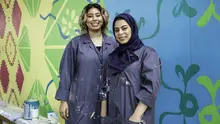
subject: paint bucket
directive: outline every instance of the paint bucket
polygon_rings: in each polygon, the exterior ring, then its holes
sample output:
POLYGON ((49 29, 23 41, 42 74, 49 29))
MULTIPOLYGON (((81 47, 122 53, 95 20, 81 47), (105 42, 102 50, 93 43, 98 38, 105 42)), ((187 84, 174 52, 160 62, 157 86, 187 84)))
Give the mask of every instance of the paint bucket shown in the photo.
POLYGON ((27 99, 29 100, 25 100, 24 103, 24 119, 28 120, 37 119, 39 118, 39 109, 40 105, 39 100, 31 99, 27 99))

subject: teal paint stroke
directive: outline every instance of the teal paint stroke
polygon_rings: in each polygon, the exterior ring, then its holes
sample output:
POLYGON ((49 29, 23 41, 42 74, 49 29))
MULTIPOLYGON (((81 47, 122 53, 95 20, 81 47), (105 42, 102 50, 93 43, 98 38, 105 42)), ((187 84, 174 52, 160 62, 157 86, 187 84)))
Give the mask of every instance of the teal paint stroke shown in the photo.
POLYGON ((160 15, 161 7, 163 0, 158 0, 157 7, 157 25, 155 31, 153 32, 154 33, 149 36, 145 38, 141 38, 141 40, 145 40, 154 38, 159 32, 160 28, 160 15))
POLYGON ((176 17, 180 16, 181 12, 183 12, 187 17, 191 18, 197 15, 197 10, 194 8, 193 8, 187 4, 189 3, 186 2, 186 0, 181 0, 180 2, 176 4, 176 5, 173 9, 172 13, 174 17, 176 17))
MULTIPOLYGON (((155 30, 150 36, 142 38, 140 39, 144 41, 145 40, 151 39, 155 37, 159 32, 160 28, 160 15, 161 7, 163 0, 158 0, 157 7, 157 25, 155 30)), ((140 29, 140 28, 145 26, 146 22, 145 18, 144 17, 140 17, 140 20, 138 21, 136 20, 138 27, 139 31, 140 29)), ((130 13, 130 9, 127 9, 123 12, 126 13, 130 13)), ((107 31, 111 34, 112 34, 114 33, 110 30, 107 31)), ((115 15, 116 16, 119 14, 116 12, 115 15)))
POLYGON ((200 71, 200 67, 198 65, 194 64, 193 64, 188 67, 187 71, 184 70, 180 65, 176 65, 175 70, 175 72, 177 76, 184 84, 184 92, 177 88, 172 88, 167 85, 163 80, 163 77, 161 81, 163 87, 169 90, 171 90, 175 91, 179 93, 181 97, 179 106, 180 110, 180 112, 163 112, 160 116, 159 120, 159 124, 162 124, 163 121, 166 116, 171 115, 183 115, 183 123, 186 124, 186 122, 185 118, 187 117, 191 117, 195 116, 199 108, 197 100, 192 94, 186 92, 188 81, 200 71), (187 105, 188 102, 190 102, 192 103, 192 107, 188 108, 187 105))

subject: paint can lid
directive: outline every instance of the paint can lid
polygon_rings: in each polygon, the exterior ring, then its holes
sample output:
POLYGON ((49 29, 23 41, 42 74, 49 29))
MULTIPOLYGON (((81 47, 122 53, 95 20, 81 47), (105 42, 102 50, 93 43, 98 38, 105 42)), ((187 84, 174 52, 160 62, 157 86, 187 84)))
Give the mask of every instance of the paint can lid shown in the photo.
POLYGON ((39 104, 39 100, 33 99, 28 99, 24 101, 26 104, 30 104, 34 106, 39 106, 40 102, 39 104))

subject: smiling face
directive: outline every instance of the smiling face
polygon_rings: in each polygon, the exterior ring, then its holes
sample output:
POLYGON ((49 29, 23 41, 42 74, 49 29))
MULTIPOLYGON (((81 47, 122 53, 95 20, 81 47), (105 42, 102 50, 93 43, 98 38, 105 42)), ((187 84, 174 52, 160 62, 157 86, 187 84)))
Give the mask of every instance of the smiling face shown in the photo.
POLYGON ((96 8, 93 8, 89 9, 89 10, 86 15, 86 24, 88 28, 89 31, 100 31, 103 24, 103 18, 100 11, 96 8))
POLYGON ((130 40, 131 36, 131 28, 128 23, 124 20, 122 19, 120 19, 116 21, 114 25, 114 34, 117 41, 121 44, 125 44, 130 40))

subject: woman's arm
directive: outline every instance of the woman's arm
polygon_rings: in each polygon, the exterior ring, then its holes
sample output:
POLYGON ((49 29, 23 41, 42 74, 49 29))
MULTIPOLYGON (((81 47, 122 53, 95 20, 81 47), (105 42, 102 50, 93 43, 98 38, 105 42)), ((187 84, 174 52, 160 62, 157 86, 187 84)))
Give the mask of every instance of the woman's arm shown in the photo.
POLYGON ((149 109, 154 106, 156 96, 159 90, 160 84, 161 65, 160 60, 156 52, 151 48, 147 48, 143 56, 144 58, 142 61, 142 67, 141 74, 142 78, 141 87, 140 91, 136 94, 136 96, 139 100, 139 102, 133 114, 130 119, 132 121, 136 122, 140 122, 142 116, 147 109, 149 109))

